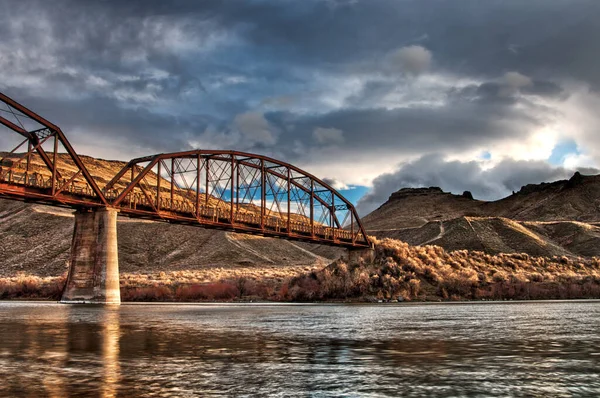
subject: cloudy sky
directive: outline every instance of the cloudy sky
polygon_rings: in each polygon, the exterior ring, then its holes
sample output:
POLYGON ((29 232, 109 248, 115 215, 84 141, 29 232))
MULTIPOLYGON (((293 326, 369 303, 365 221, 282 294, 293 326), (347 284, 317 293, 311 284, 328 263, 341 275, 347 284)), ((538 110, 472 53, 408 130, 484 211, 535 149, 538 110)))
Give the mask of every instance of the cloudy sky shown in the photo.
POLYGON ((98 157, 126 160, 136 156, 195 148, 235 149, 269 155, 292 163, 332 183, 355 202, 363 215, 380 205, 394 191, 407 186, 439 186, 456 194, 469 189, 477 199, 499 199, 526 184, 569 177, 576 168, 592 174, 600 164, 599 128, 600 124, 600 2, 596 0, 415 1, 387 0, 220 1, 61 1, 0 0, 0 91, 24 103, 62 127, 78 152, 98 157))

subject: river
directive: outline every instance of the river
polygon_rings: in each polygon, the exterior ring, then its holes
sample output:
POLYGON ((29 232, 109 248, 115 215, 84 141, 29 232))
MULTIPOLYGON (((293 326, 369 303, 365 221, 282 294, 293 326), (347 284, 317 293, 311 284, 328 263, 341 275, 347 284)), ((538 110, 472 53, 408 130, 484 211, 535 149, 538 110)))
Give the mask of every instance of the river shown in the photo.
POLYGON ((0 302, 0 396, 64 397, 71 396, 171 396, 176 397, 199 396, 359 397, 542 396, 600 396, 600 301, 571 302, 553 302, 367 305, 218 305, 128 304, 118 307, 80 306, 27 302, 0 302))

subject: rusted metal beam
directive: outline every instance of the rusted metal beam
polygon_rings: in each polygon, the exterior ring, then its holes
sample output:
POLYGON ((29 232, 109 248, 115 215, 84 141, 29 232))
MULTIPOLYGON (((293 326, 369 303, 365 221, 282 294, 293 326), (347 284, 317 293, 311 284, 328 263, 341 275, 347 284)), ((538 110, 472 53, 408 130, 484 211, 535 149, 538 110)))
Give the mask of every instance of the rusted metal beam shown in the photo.
MULTIPOLYGON (((50 160, 43 148, 39 145, 40 141, 36 135, 29 132, 18 126, 1 116, 0 117, 0 123, 6 127, 27 138, 28 138, 32 145, 36 147, 36 150, 41 158, 48 168, 54 171, 54 164, 50 160)), ((58 175, 60 179, 60 172, 58 175)))
POLYGON ((232 225, 234 222, 234 185, 235 163, 235 158, 233 154, 231 157, 231 165, 230 180, 231 178, 230 187, 230 221, 232 225))
POLYGON ((134 179, 119 195, 110 205, 117 207, 123 200, 139 182, 154 166, 159 159, 156 155, 153 160, 137 175, 134 179))
POLYGON ((157 211, 160 211, 160 201, 161 193, 160 195, 161 183, 161 162, 159 161, 157 165, 157 184, 156 205, 157 211))
POLYGON ((64 135, 60 128, 39 115, 2 93, 0 93, 0 100, 21 113, 27 116, 41 125, 53 131, 58 137, 63 146, 77 167, 81 170, 84 177, 101 202, 107 205, 108 204, 102 192, 85 166, 64 135))
POLYGON ((175 158, 171 158, 170 175, 171 184, 170 185, 170 206, 171 210, 173 210, 174 192, 174 177, 175 173, 174 169, 175 165, 175 158))
POLYGON ((196 204, 195 202, 196 216, 198 217, 199 213, 200 201, 200 190, 201 168, 201 156, 197 154, 196 182, 196 204))
POLYGON ((207 156, 205 159, 205 206, 208 207, 209 201, 209 190, 210 170, 209 159, 207 156))
POLYGON ((261 159, 261 228, 265 229, 264 228, 265 215, 266 195, 265 173, 265 167, 264 163, 265 163, 264 159, 261 159))
POLYGON ((309 201, 310 207, 309 213, 310 215, 310 223, 311 235, 314 234, 314 182, 315 181, 311 180, 310 197, 310 203, 309 201))
POLYGON ((58 171, 57 161, 58 143, 58 137, 54 135, 53 156, 53 160, 52 162, 53 164, 51 180, 52 190, 52 195, 54 196, 56 192, 57 186, 57 179, 61 177, 59 172, 58 171))
POLYGON ((290 230, 291 222, 291 200, 290 196, 291 186, 291 180, 290 178, 291 172, 289 168, 287 168, 287 223, 286 227, 288 232, 288 236, 291 232, 290 230))

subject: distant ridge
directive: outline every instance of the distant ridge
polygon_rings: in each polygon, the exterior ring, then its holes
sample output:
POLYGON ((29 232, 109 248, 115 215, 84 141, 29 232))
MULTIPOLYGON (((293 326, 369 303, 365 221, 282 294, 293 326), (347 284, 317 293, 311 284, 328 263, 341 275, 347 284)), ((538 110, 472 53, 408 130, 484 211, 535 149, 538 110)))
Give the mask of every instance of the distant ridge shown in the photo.
POLYGON ((468 190, 461 195, 444 192, 440 187, 416 188, 404 188, 391 194, 387 202, 362 219, 369 233, 376 236, 397 238, 414 245, 434 244, 452 250, 462 249, 479 250, 491 253, 507 253, 522 252, 538 256, 600 256, 600 221, 600 175, 585 176, 577 172, 568 180, 525 185, 517 192, 503 199, 489 202, 474 199, 468 190))

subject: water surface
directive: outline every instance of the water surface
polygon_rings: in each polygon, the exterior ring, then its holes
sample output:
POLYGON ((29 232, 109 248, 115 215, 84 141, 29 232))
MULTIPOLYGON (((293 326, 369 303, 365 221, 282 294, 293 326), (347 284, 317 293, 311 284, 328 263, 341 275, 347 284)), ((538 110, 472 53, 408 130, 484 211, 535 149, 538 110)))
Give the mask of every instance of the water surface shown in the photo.
POLYGON ((124 305, 120 307, 72 306, 49 303, 0 302, 0 396, 281 396, 362 396, 369 397, 392 396, 482 396, 600 396, 600 301, 575 302, 409 305, 124 305))

